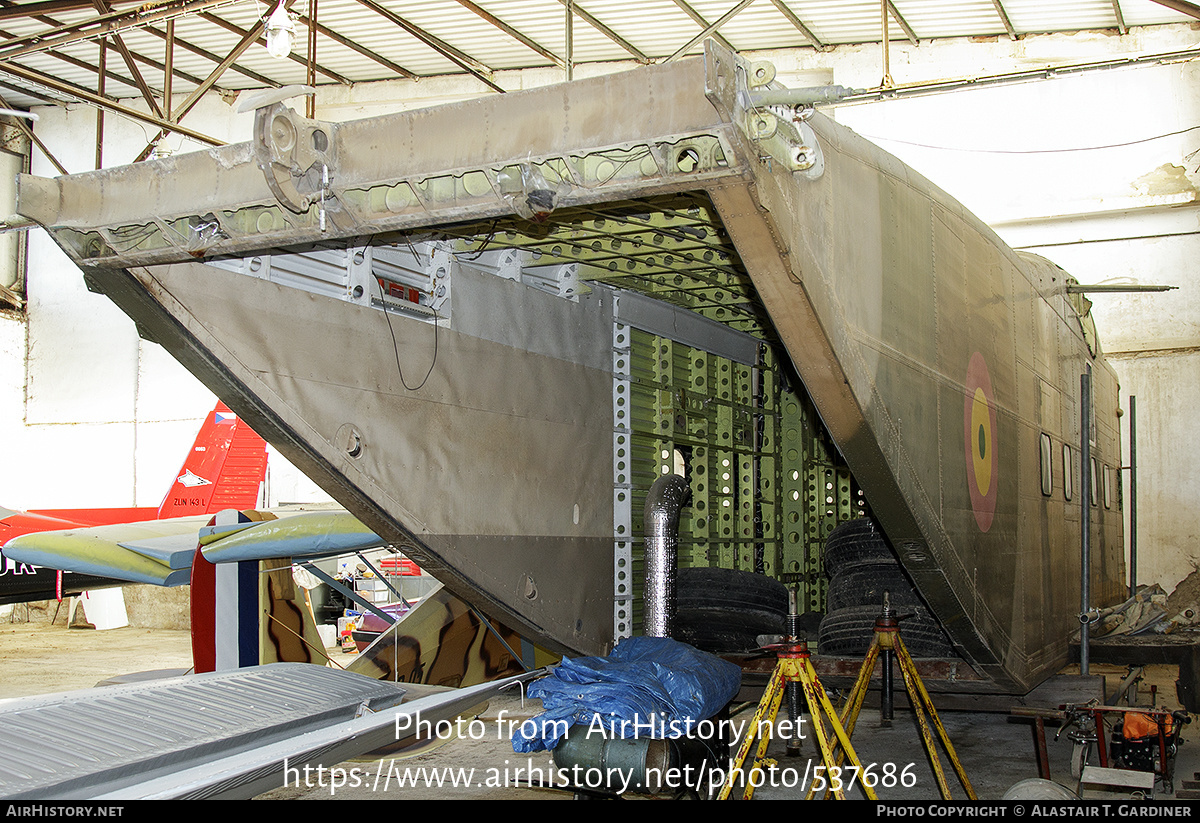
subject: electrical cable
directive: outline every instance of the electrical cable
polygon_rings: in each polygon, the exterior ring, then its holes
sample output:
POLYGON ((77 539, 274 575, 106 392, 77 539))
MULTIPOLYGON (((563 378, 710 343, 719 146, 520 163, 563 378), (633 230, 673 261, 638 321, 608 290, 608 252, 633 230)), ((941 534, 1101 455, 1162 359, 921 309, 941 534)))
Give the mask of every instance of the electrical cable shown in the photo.
POLYGON ((967 148, 934 145, 915 142, 889 137, 862 134, 862 136, 873 141, 882 141, 935 150, 971 153, 1004 154, 1017 155, 1050 154, 1103 150, 1137 145, 1157 140, 1180 135, 1200 129, 1200 124, 1175 131, 1131 141, 1106 145, 1058 149, 1010 150, 967 148))
POLYGON ((379 290, 381 307, 386 321, 393 344, 394 356, 398 374, 405 389, 411 392, 420 390, 426 384, 436 364, 438 352, 438 329, 440 317, 437 311, 433 309, 434 319, 434 338, 433 355, 430 366, 421 382, 415 386, 409 386, 404 376, 399 356, 398 345, 388 311, 388 306, 381 281, 372 274, 372 278, 379 290))

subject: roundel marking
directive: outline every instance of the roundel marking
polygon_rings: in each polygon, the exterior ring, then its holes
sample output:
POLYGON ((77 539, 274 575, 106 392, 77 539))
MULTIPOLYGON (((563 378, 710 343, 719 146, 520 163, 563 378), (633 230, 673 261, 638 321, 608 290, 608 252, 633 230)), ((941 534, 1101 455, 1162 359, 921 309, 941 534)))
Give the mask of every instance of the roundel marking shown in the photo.
POLYGON ((985 496, 991 491, 992 469, 991 457, 994 450, 991 446, 992 439, 990 417, 990 407, 987 396, 982 388, 976 388, 971 402, 970 415, 970 428, 973 435, 972 442, 968 444, 971 448, 973 476, 975 485, 978 491, 985 496))
POLYGON ((997 440, 997 417, 995 400, 986 361, 980 353, 974 352, 970 360, 967 372, 964 414, 964 442, 968 485, 974 517, 981 532, 989 531, 995 515, 999 475, 997 440))

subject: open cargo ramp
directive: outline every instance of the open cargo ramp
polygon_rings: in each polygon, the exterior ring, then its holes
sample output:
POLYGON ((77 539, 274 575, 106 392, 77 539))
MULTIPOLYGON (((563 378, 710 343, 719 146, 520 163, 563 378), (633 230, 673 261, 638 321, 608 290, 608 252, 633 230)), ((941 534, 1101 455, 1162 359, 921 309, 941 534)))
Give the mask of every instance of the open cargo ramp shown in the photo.
MULTIPOLYGON (((774 76, 769 64, 744 62, 710 42, 704 56, 568 84, 341 124, 306 121, 278 102, 259 108, 252 142, 52 180, 22 176, 19 209, 48 228, 88 278, 292 461, 380 535, 397 544, 461 597, 558 651, 599 654, 639 628, 640 502, 654 476, 683 467, 694 502, 683 527, 684 563, 759 570, 801 587, 806 609, 822 609, 821 539, 837 521, 870 510, 960 654, 999 688, 1024 691, 1063 664, 1078 609, 1078 375, 1090 364, 1094 376, 1096 477, 1119 465, 1116 382, 1057 266, 1015 253, 956 202, 891 156, 819 113, 805 119, 751 102, 774 76)), ((1092 505, 1093 591, 1101 603, 1120 600, 1124 576, 1118 489, 1092 505)))

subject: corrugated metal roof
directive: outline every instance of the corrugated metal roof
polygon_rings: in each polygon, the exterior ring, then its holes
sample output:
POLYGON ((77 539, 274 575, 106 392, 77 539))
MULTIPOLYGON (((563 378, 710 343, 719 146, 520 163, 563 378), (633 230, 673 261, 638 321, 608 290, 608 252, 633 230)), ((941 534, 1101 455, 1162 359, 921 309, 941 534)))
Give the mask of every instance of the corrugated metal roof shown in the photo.
MULTIPOLYGON (((318 83, 364 82, 396 78, 406 71, 420 77, 476 71, 483 81, 494 71, 561 64, 566 59, 566 0, 316 0, 318 83)), ((881 27, 880 0, 616 0, 578 0, 574 5, 571 57, 575 64, 627 60, 658 61, 674 56, 707 26, 728 17, 716 34, 738 51, 760 52, 786 48, 816 48, 805 29, 823 46, 879 42, 881 27)), ((892 40, 1009 36, 1009 25, 1013 35, 1195 22, 1197 18, 1150 0, 894 0, 889 30, 892 40)), ((99 17, 91 0, 0 0, 0 94, 10 105, 32 105, 40 100, 80 98, 69 85, 48 89, 41 76, 95 93, 100 49, 94 38, 13 56, 12 50, 27 38, 62 34, 65 26, 80 26, 99 17)), ((197 13, 183 13, 175 20, 174 92, 188 95, 237 45, 243 32, 257 26, 273 7, 254 0, 232 0, 197 13)), ((216 88, 243 89, 303 82, 311 0, 297 0, 291 8, 298 13, 293 59, 275 60, 259 43, 250 44, 215 81, 216 88)), ((121 33, 153 95, 162 95, 166 21, 159 20, 121 33)), ((116 49, 108 48, 106 94, 110 98, 140 97, 133 75, 116 49)), ((115 13, 184 11, 198 0, 167 0, 143 5, 117 0, 109 4, 115 13)), ((697 40, 685 53, 699 53, 703 44, 697 40)))

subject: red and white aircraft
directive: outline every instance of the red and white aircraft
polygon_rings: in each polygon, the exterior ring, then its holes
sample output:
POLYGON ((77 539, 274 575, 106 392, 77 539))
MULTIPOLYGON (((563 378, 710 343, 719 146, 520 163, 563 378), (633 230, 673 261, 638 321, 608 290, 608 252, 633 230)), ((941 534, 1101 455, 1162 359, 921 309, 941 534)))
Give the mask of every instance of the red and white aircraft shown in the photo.
MULTIPOLYGON (((189 517, 209 514, 228 509, 248 509, 256 506, 267 463, 266 442, 219 401, 203 423, 181 469, 159 507, 34 510, 23 512, 0 508, 0 547, 12 539, 25 534, 189 517)), ((91 589, 122 585, 129 581, 97 575, 55 570, 6 558, 0 548, 0 605, 46 599, 59 599, 91 589)))

